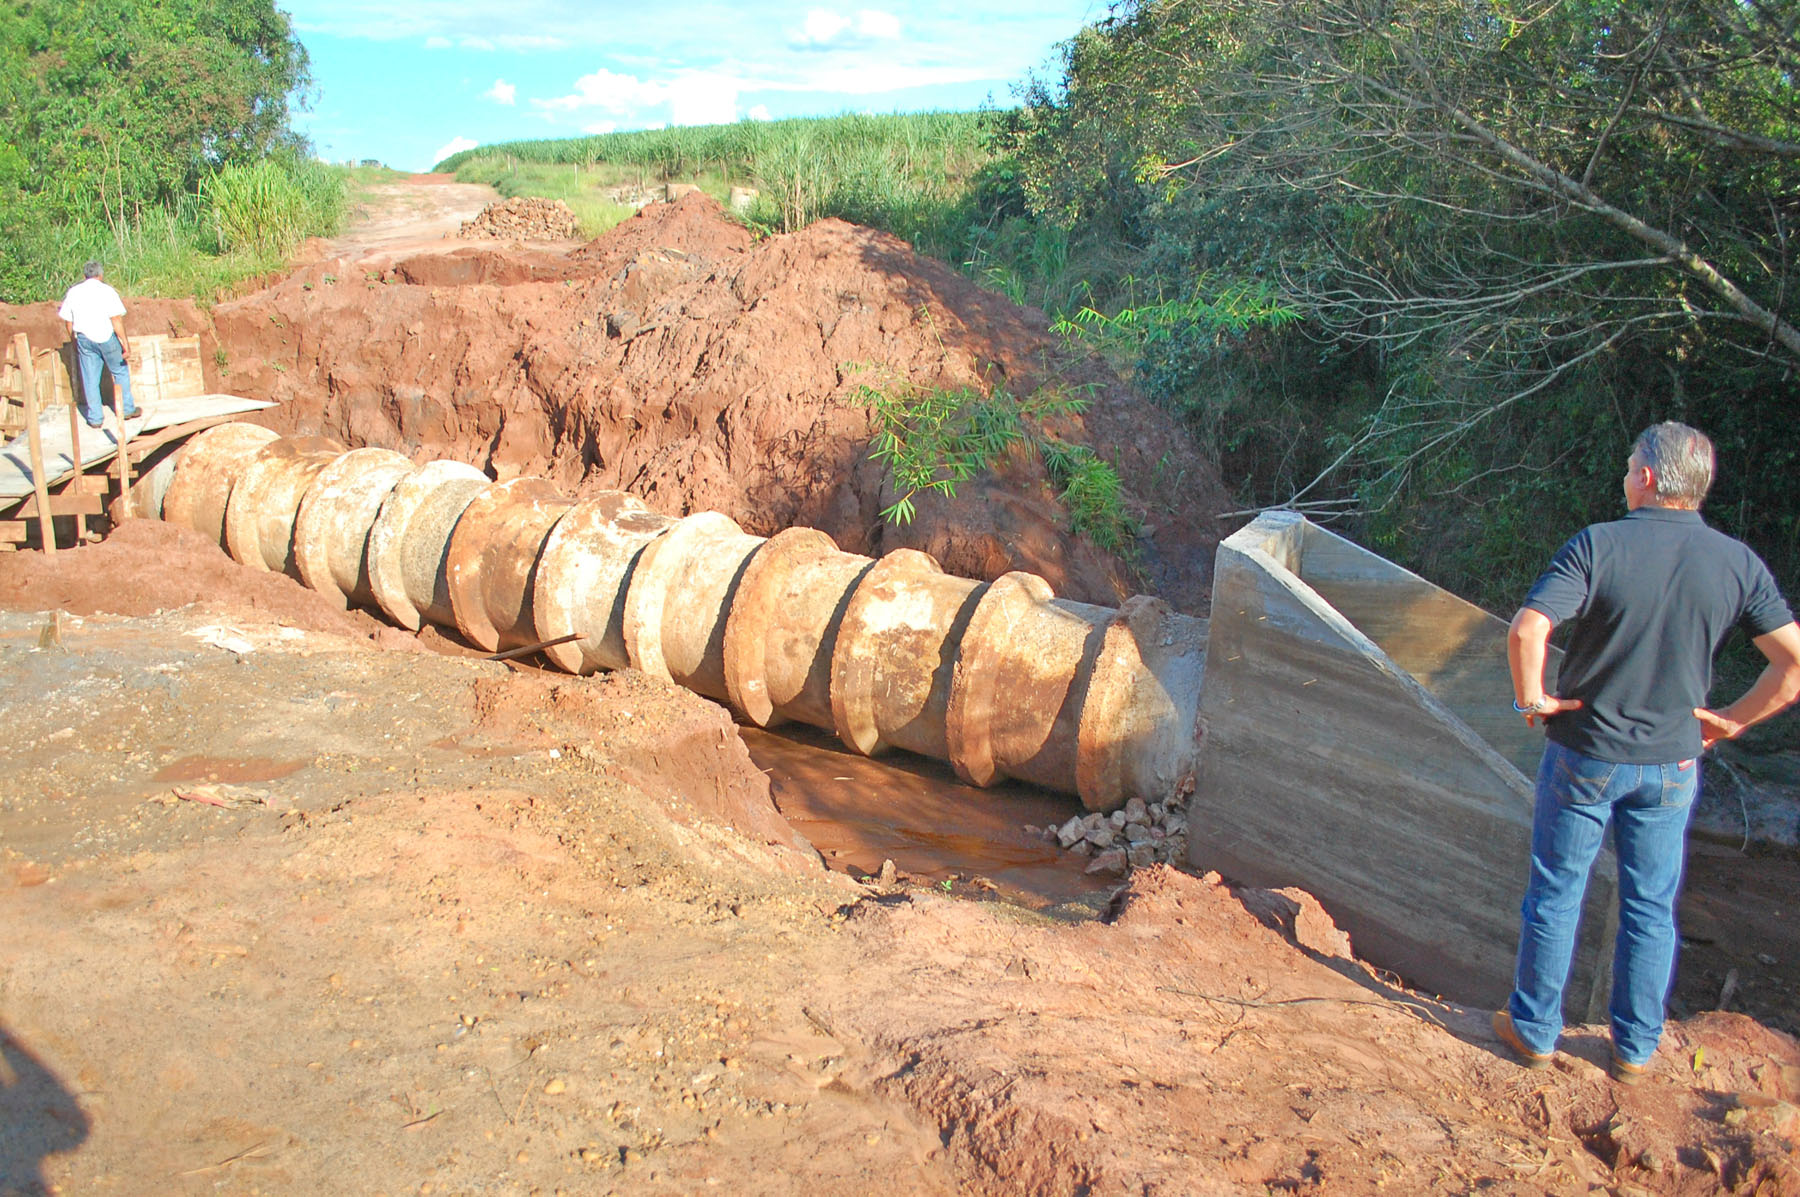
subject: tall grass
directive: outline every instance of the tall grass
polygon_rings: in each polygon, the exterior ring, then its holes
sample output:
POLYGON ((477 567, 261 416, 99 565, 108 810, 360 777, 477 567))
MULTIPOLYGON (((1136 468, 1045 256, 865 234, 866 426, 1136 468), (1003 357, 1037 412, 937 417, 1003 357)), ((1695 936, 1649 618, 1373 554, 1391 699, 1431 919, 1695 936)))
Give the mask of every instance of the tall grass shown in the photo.
POLYGON ((992 160, 985 113, 924 113, 833 117, 671 128, 567 139, 506 142, 459 153, 436 165, 464 180, 490 182, 506 194, 530 194, 563 199, 579 212, 583 195, 628 183, 639 185, 692 180, 722 199, 731 186, 752 185, 762 194, 748 215, 752 224, 789 232, 822 217, 836 216, 892 231, 926 252, 960 265, 968 258, 974 227, 973 187, 980 171, 992 160))
POLYGON ((131 297, 190 297, 208 303, 244 281, 281 268, 301 239, 335 233, 343 220, 347 180, 370 173, 315 163, 269 159, 251 168, 228 168, 202 186, 201 195, 184 195, 168 206, 151 206, 109 219, 98 208, 81 218, 54 222, 23 213, 6 228, 6 252, 0 256, 0 302, 20 303, 54 300, 81 277, 81 264, 90 258, 103 262, 108 280, 131 297))
POLYGON ((220 251, 248 250, 266 253, 287 253, 308 237, 334 234, 341 225, 346 189, 344 172, 317 162, 266 157, 246 166, 227 165, 202 183, 201 190, 220 251))

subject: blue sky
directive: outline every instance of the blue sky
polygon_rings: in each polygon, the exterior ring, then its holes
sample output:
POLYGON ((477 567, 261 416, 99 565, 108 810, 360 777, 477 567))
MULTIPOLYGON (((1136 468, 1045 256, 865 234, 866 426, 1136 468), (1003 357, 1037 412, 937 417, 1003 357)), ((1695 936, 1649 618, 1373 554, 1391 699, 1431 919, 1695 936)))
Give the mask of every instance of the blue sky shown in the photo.
POLYGON ((291 0, 282 4, 311 57, 315 92, 310 110, 295 113, 295 125, 327 160, 375 158, 399 169, 426 170, 442 155, 474 144, 664 126, 863 111, 882 112, 975 108, 990 98, 1000 106, 1014 102, 1013 86, 1048 63, 1057 44, 1106 14, 1105 0, 933 0, 873 7, 682 0, 585 3, 569 0, 291 0))

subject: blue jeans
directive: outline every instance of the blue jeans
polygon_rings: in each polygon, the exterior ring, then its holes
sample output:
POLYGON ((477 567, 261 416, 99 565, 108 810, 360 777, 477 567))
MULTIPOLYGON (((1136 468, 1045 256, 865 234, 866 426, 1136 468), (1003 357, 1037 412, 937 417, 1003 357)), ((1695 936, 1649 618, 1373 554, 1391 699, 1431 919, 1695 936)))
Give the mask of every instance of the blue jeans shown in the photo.
POLYGON ((115 333, 104 342, 97 343, 77 332, 75 339, 82 384, 81 408, 84 419, 91 425, 99 424, 104 414, 100 390, 101 369, 103 364, 113 380, 123 415, 131 418, 138 413, 132 397, 129 374, 119 337, 115 333))
POLYGON ((1656 765, 1619 764, 1590 758, 1552 742, 1547 744, 1537 776, 1530 875, 1524 900, 1514 990, 1507 1006, 1521 1040, 1534 1051, 1551 1052, 1562 1029, 1562 1001, 1589 871, 1603 841, 1609 820, 1613 823, 1620 907, 1609 1012, 1615 1053, 1630 1064, 1646 1064, 1658 1045, 1676 957, 1675 904, 1682 880, 1686 828, 1698 787, 1699 760, 1656 765))

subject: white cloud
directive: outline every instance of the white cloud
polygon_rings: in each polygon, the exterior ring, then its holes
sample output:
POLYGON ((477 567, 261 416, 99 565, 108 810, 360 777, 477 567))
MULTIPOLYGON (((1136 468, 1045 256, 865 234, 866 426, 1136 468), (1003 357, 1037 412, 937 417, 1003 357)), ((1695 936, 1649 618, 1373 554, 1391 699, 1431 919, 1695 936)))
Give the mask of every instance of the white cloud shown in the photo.
POLYGON ((583 132, 591 135, 600 135, 613 133, 617 127, 616 122, 608 120, 581 127, 583 132))
POLYGON ((734 80, 718 75, 696 73, 677 78, 669 87, 670 122, 675 125, 697 125, 731 123, 737 120, 738 85, 734 80))
POLYGON ((503 79, 497 79, 492 87, 482 94, 486 97, 490 98, 500 104, 509 106, 516 105, 516 86, 507 82, 503 79))
POLYGON ((826 10, 814 9, 807 13, 801 28, 794 35, 793 40, 800 45, 827 46, 836 42, 850 28, 850 20, 846 17, 826 10))
POLYGON ((602 69, 577 79, 572 93, 549 99, 531 99, 531 104, 548 112, 576 113, 595 110, 639 127, 649 127, 652 117, 666 115, 661 124, 685 125, 731 123, 738 119, 737 102, 743 81, 728 76, 705 72, 684 72, 664 81, 646 81, 632 75, 602 69))
POLYGON ((871 40, 893 40, 901 37, 901 24, 898 18, 892 14, 879 10, 863 9, 857 13, 857 30, 860 35, 871 40))
POLYGON ((464 36, 458 43, 460 48, 473 51, 492 52, 495 48, 494 43, 483 37, 475 36, 464 36))
POLYGON ((446 50, 451 48, 453 44, 449 38, 439 35, 433 35, 426 38, 424 45, 427 50, 446 50))
POLYGON ((758 104, 750 108, 745 115, 747 119, 759 121, 768 121, 772 119, 771 113, 766 105, 758 104))
POLYGON ((621 115, 661 103, 666 97, 667 89, 664 85, 644 82, 633 75, 616 73, 603 68, 576 80, 575 89, 571 94, 547 100, 533 99, 531 103, 544 109, 570 111, 594 108, 621 115))
POLYGON ((438 149, 431 157, 430 162, 435 165, 454 154, 475 148, 481 143, 459 135, 438 149))
POLYGON ((814 8, 808 11, 799 29, 790 32, 790 43, 798 48, 821 49, 866 45, 873 42, 899 39, 902 25, 895 15, 881 10, 863 9, 849 15, 830 10, 814 8))

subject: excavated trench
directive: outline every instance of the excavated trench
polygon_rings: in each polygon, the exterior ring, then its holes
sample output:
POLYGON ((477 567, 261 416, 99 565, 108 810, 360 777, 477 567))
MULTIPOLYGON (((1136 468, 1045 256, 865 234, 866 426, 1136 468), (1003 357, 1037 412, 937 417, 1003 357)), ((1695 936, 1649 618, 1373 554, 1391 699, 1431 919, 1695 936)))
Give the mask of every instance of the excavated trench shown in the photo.
MULTIPOLYGON (((823 533, 801 528, 756 538, 719 513, 663 517, 623 492, 599 492, 576 503, 542 478, 492 482, 474 468, 443 460, 419 466, 385 449, 346 450, 323 437, 281 437, 258 425, 230 424, 207 431, 153 469, 131 493, 130 512, 198 530, 248 568, 287 574, 340 603, 371 605, 409 631, 436 624, 482 652, 535 652, 569 674, 631 667, 722 702, 753 730, 801 724, 836 736, 835 751, 820 734, 746 736, 784 811, 838 868, 874 875, 888 862, 913 876, 971 875, 1042 903, 1071 900, 1105 883, 1080 871, 1042 832, 1070 818, 1070 792, 1091 812, 1114 812, 1130 799, 1180 803, 1193 786, 1206 623, 1140 596, 1116 610, 1056 599, 1041 577, 1014 571, 985 584, 947 574, 927 554, 900 548, 878 560, 843 552, 823 533), (898 770, 865 759, 893 751, 898 770)), ((1178 858, 1180 843, 1144 837, 1132 846, 1132 863, 1178 858)))
MULTIPOLYGON (((563 503, 562 523, 604 525, 629 540, 695 511, 663 568, 677 574, 766 536, 765 609, 842 580, 841 571, 928 552, 944 569, 901 570, 907 586, 929 600, 960 584, 1002 620, 1048 606, 1023 574, 1046 580, 1086 632, 1049 646, 1082 655, 1101 624, 1081 611, 1112 611, 1138 585, 1188 612, 1208 610, 1224 488, 1170 421, 1097 363, 1055 342, 1039 313, 1011 305, 884 235, 834 221, 756 243, 699 196, 651 209, 581 249, 465 248, 320 262, 207 312, 167 301, 135 305, 131 332, 201 333, 207 387, 277 402, 265 418, 278 433, 327 435, 332 444, 295 445, 295 475, 265 468, 250 487, 287 503, 295 486, 323 483, 341 509, 379 508, 387 473, 446 496, 520 480, 480 521, 525 539, 563 503), (878 515, 894 496, 880 466, 869 461, 870 415, 848 399, 867 381, 897 389, 972 386, 1026 396, 1047 385, 1081 387, 1092 406, 1053 434, 1103 449, 1143 532, 1130 566, 1073 536, 1038 464, 1013 458, 951 500, 929 499, 909 529, 891 528, 878 515)), ((1107 800, 1092 768, 1083 791, 1079 703, 1070 703, 1052 752, 1006 721, 950 719, 956 664, 913 680, 929 711, 832 708, 829 679, 782 666, 782 627, 756 635, 748 618, 737 640, 762 642, 764 670, 726 669, 725 641, 624 639, 625 610, 647 622, 653 601, 631 604, 628 587, 602 633, 545 651, 583 654, 578 670, 639 658, 739 710, 744 739, 770 777, 783 808, 838 868, 874 872, 884 859, 920 875, 979 874, 1047 901, 1094 883, 1083 861, 1020 829, 1066 821, 1107 800), (872 748, 923 749, 945 760, 891 752, 879 764, 862 755, 872 748)), ((412 605, 426 645, 544 639, 519 618, 528 587, 504 570, 478 569, 468 632, 458 630, 448 573, 419 584, 426 561, 377 576, 339 546, 321 556, 297 506, 266 529, 240 518, 237 537, 271 566, 371 611, 412 605), (275 550, 286 533, 308 550, 275 550)), ((1733 896, 1748 863, 1736 852, 1691 862, 1689 898, 1721 926, 1785 904, 1733 896)), ((1780 979, 1735 933, 1698 940, 1683 967, 1694 1009, 1729 971, 1780 979)), ((0 312, 35 341, 55 339, 53 306, 0 312)), ((1788 967, 1785 932, 1766 919, 1755 937, 1788 967)), ((205 517, 215 542, 230 550, 225 497, 205 517)), ((981 710, 979 677, 964 678, 962 714, 981 710)), ((427 512, 402 540, 449 534, 427 512)), ((1028 653, 995 666, 1036 668, 1028 653)))

